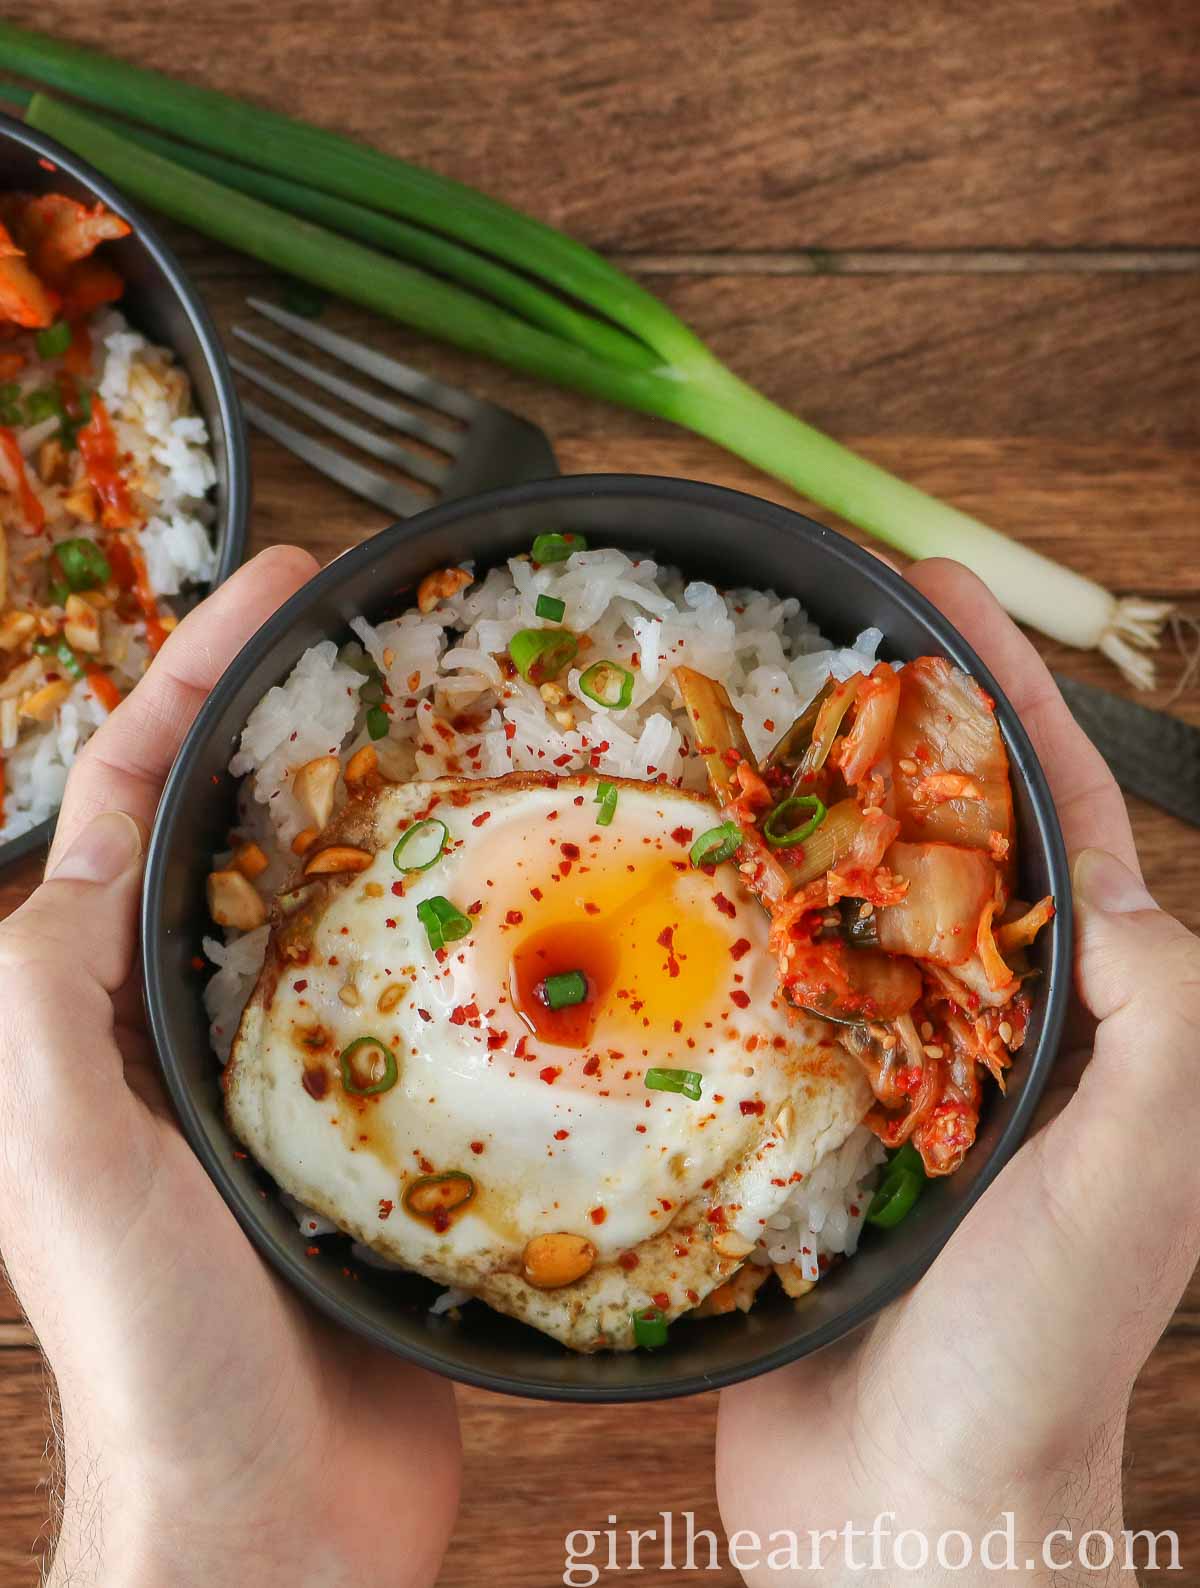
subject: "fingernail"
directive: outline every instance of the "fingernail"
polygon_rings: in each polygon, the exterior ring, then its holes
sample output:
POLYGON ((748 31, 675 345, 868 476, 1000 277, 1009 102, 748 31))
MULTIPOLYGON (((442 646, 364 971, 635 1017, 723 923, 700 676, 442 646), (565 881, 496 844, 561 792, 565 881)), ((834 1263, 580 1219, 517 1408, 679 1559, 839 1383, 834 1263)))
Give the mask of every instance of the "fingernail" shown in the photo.
POLYGON ((1139 877, 1116 857, 1100 849, 1088 848, 1079 852, 1073 864, 1073 884, 1076 897, 1085 905, 1104 912, 1119 914, 1157 907, 1156 902, 1139 877))
POLYGON ((82 881, 104 884, 114 881, 140 860, 144 849, 142 828, 127 814, 118 810, 97 815, 83 830, 47 877, 55 880, 82 881))

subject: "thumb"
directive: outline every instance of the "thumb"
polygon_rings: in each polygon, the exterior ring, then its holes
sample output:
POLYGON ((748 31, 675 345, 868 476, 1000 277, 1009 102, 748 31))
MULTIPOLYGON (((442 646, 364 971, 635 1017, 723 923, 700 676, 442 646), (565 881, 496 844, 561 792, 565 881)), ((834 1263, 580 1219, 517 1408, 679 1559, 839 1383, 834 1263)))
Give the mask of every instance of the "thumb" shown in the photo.
POLYGON ((0 928, 0 965, 15 961, 40 980, 51 974, 68 988, 85 977, 111 994, 124 983, 132 969, 136 944, 136 915, 145 845, 142 827, 123 811, 109 811, 94 818, 53 865, 42 885, 0 928))

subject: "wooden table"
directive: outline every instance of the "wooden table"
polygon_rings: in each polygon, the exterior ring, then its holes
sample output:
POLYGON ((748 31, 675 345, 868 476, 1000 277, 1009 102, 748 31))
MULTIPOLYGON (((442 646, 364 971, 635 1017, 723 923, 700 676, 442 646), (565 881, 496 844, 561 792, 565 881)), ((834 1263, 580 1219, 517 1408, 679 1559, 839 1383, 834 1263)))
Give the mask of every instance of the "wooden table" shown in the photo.
MULTIPOLYGON (((718 353, 771 395, 898 472, 1119 590, 1169 596, 1199 615, 1200 181, 1199 45, 1193 0, 1019 0, 984 8, 937 0, 912 8, 875 0, 822 7, 678 0, 653 10, 640 34, 619 0, 496 0, 410 9, 346 0, 334 8, 284 0, 257 9, 250 31, 235 0, 140 5, 114 0, 9 0, 6 16, 302 114, 473 183, 561 225, 618 259, 710 338, 718 353)), ((710 1467, 716 1397, 667 1404, 649 1413, 545 1406, 462 1392, 467 1467, 461 1523, 440 1579, 445 1588, 532 1588, 562 1580, 564 1532, 573 1527, 648 1526, 666 1506, 718 1527, 710 1467)), ((379 344, 535 419, 553 436, 564 471, 629 470, 696 476, 808 507, 751 469, 673 428, 542 387, 408 334, 371 326, 379 344)), ((1200 1288, 1196 1281, 1138 1383, 1127 1444, 1128 1523, 1180 1532, 1185 1562, 1200 1559, 1200 1502, 1193 1474, 1200 1395, 1200 1288)), ((45 1537, 44 1390, 39 1358, 11 1297, 0 1291, 0 1588, 34 1583, 34 1540, 45 1537)), ((325 558, 381 526, 382 517, 293 466, 273 445, 255 440, 255 546, 293 538, 325 558)), ((1164 904, 1200 927, 1200 847, 1195 832, 1135 801, 1132 813, 1149 881, 1164 904)), ((265 272, 188 234, 172 236, 225 327, 265 272)), ((1120 687, 1104 663, 1045 644, 1047 657, 1072 675, 1120 687)), ((38 878, 34 863, 2 879, 0 904, 11 909, 38 878)), ((1181 667, 1175 650, 1164 658, 1163 704, 1181 667)), ((1172 708, 1200 722, 1196 687, 1172 708)), ((730 1567, 704 1579, 723 1588, 739 1580, 730 1567)), ((363 315, 335 312, 333 322, 362 329, 363 315)))

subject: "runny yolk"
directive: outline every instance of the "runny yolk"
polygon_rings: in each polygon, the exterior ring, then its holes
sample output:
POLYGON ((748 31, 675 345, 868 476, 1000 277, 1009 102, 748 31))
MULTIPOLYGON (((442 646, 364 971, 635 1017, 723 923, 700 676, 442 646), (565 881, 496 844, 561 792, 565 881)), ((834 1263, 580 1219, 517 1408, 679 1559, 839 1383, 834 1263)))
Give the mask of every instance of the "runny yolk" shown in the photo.
POLYGON ((652 862, 636 870, 596 866, 575 885, 548 889, 544 906, 526 916, 528 931, 511 949, 508 990, 514 1009, 531 1032, 544 1043, 578 1049, 594 1041, 629 1045, 628 1051, 639 1052, 649 1038, 655 1038, 655 1052, 681 1045, 681 1032, 700 1020, 724 984, 729 951, 726 924, 711 902, 711 881, 698 875, 682 876, 670 863, 652 862), (585 1001, 555 1010, 548 1007, 541 989, 547 977, 578 970, 587 980, 585 1001))

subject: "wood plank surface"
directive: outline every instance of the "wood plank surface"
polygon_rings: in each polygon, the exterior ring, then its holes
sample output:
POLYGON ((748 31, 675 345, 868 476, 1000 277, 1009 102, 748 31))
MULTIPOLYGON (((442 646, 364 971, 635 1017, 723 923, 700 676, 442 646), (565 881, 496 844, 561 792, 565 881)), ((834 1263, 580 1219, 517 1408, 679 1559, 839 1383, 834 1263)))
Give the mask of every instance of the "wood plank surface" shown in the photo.
MULTIPOLYGON (((696 327, 743 377, 878 461, 1121 592, 1163 593, 1200 621, 1200 299, 1199 38, 1194 0, 1017 0, 992 8, 941 0, 901 8, 876 0, 800 9, 763 0, 681 0, 640 16, 616 0, 495 0, 407 9, 346 0, 337 9, 286 0, 259 9, 242 48, 228 47, 247 15, 236 1, 12 0, 4 16, 308 116, 494 192, 615 254, 696 327)), ((711 1484, 715 1396, 663 1405, 650 1416, 620 1408, 559 1408, 464 1391, 465 1503, 440 1588, 543 1588, 562 1579, 564 1534, 572 1528, 651 1526, 664 1505, 720 1532, 711 1484)), ((811 511, 803 499, 696 437, 532 382, 335 305, 327 321, 533 418, 552 436, 564 471, 644 471, 706 478, 811 511)), ((1200 1275, 1138 1381, 1126 1446, 1127 1525, 1177 1529, 1186 1562, 1200 1560, 1200 1498, 1193 1478, 1200 1391, 1200 1275)), ((47 1514, 45 1380, 15 1299, 0 1280, 0 1588, 30 1588, 47 1514)), ((385 521, 256 438, 254 545, 297 539, 326 559, 385 521)), ((1200 844, 1194 831, 1138 801, 1130 807, 1148 881, 1162 903, 1200 929, 1200 844)), ((276 290, 267 272, 176 228, 167 228, 227 333, 250 291, 276 290)), ((1172 702, 1183 659, 1169 648, 1155 701, 1200 724, 1200 685, 1172 702)), ((1039 641, 1053 667, 1119 689, 1103 661, 1039 641)), ((0 916, 15 907, 37 880, 36 859, 0 875, 0 916)), ((730 1588, 739 1578, 723 1559, 704 1581, 730 1588)))

